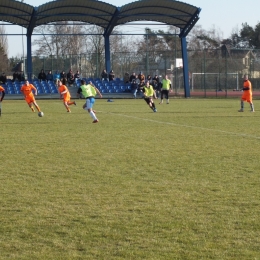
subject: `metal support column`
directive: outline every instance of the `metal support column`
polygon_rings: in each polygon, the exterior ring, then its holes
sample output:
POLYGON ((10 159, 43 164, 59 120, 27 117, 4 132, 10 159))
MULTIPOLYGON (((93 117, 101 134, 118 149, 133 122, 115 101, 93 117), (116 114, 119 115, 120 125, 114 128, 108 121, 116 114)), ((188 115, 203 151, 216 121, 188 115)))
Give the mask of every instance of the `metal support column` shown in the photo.
POLYGON ((32 35, 27 34, 27 78, 28 80, 32 80, 32 73, 33 75, 32 68, 32 48, 31 39, 32 35))
POLYGON ((110 44, 109 35, 105 35, 107 36, 104 36, 105 40, 105 63, 106 71, 109 73, 111 69, 110 53, 110 44))
POLYGON ((181 40, 182 50, 183 68, 184 87, 185 96, 186 98, 190 97, 190 93, 189 78, 188 61, 187 50, 187 46, 186 37, 182 37, 181 40))

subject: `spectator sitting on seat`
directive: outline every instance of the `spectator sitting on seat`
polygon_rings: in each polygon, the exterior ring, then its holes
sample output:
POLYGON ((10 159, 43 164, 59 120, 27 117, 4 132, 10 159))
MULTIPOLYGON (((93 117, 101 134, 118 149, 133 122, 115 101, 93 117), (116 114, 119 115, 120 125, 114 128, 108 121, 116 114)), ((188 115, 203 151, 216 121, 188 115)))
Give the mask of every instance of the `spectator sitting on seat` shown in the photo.
POLYGON ((75 81, 76 80, 81 79, 81 77, 79 71, 80 70, 77 70, 74 76, 75 81))
POLYGON ((24 73, 21 73, 20 75, 20 79, 21 81, 25 81, 25 77, 24 73))
POLYGON ((42 69, 40 73, 38 75, 38 79, 41 81, 45 81, 46 79, 46 75, 43 69, 42 69))
POLYGON ((21 82, 22 78, 22 73, 20 72, 18 72, 18 81, 21 82))
POLYGON ((47 74, 46 76, 46 80, 49 81, 53 81, 53 75, 51 69, 47 74))
POLYGON ((17 71, 16 70, 13 74, 13 82, 16 81, 18 81, 18 75, 19 75, 17 71))
POLYGON ((64 79, 65 78, 66 80, 67 76, 66 78, 66 74, 63 70, 60 74, 60 80, 64 79))
POLYGON ((67 81, 69 85, 73 85, 75 81, 74 75, 71 69, 70 69, 68 73, 67 74, 67 81))
POLYGON ((112 69, 109 74, 109 81, 113 81, 115 77, 115 75, 112 69))
POLYGON ((4 74, 6 73, 2 73, 2 75, 0 77, 0 83, 1 81, 4 85, 6 83, 7 79, 6 75, 4 74))
POLYGON ((56 85, 57 85, 57 82, 60 78, 60 73, 59 75, 58 71, 56 71, 53 76, 53 79, 56 85))
POLYGON ((102 81, 108 81, 108 74, 105 69, 104 69, 102 73, 101 72, 101 77, 102 81))
POLYGON ((156 94, 158 98, 159 97, 161 93, 161 86, 162 88, 160 80, 158 76, 159 75, 155 75, 153 79, 153 84, 152 82, 155 92, 156 90, 156 94))
POLYGON ((134 81, 131 83, 131 92, 133 93, 133 97, 136 98, 136 96, 138 89, 138 82, 137 84, 136 80, 132 80, 134 81))
POLYGON ((136 76, 135 72, 132 72, 132 74, 129 79, 130 83, 134 82, 132 81, 135 80, 136 80, 136 76))
POLYGON ((158 75, 155 75, 153 79, 152 78, 154 86, 159 84, 160 81, 158 75))
POLYGON ((146 79, 148 81, 149 81, 150 84, 152 84, 152 79, 151 75, 148 75, 146 79))
POLYGON ((130 79, 129 73, 127 72, 126 72, 123 79, 124 81, 124 83, 129 83, 130 79))

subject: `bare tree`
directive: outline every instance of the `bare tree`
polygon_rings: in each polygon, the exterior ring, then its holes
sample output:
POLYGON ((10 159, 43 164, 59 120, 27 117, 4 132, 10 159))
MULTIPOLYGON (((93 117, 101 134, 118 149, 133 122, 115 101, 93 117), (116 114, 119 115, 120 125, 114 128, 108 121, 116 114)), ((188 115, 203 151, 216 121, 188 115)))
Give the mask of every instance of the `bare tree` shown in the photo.
POLYGON ((0 26, 0 65, 1 69, 3 72, 7 72, 9 70, 8 55, 8 40, 6 35, 2 35, 6 33, 5 28, 4 26, 0 26))
POLYGON ((5 54, 8 55, 8 40, 6 35, 2 35, 7 33, 6 32, 4 25, 0 25, 0 45, 3 49, 5 54))

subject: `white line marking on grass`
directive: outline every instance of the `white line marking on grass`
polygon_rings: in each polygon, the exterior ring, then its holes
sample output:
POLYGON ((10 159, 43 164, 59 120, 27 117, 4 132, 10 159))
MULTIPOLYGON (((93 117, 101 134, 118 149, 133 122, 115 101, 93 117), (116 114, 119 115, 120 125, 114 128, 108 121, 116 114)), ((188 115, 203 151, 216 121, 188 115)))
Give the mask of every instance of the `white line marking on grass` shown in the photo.
POLYGON ((150 122, 162 124, 175 126, 189 128, 197 129, 202 130, 209 131, 213 131, 226 134, 245 137, 256 139, 260 139, 260 136, 249 135, 247 134, 230 132, 216 129, 202 127, 196 126, 187 125, 177 124, 176 123, 159 121, 145 118, 141 118, 133 116, 129 116, 124 114, 120 114, 111 112, 107 112, 110 114, 136 119, 137 119, 150 122))

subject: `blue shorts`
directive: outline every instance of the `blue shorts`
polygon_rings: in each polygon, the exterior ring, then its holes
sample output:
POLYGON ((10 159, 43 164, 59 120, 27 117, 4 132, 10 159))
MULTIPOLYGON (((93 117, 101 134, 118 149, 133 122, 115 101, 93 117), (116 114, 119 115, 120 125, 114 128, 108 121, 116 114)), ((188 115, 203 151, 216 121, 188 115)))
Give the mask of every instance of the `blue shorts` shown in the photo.
POLYGON ((86 101, 86 105, 85 110, 92 109, 95 102, 95 98, 93 97, 89 97, 91 98, 87 98, 86 101))

